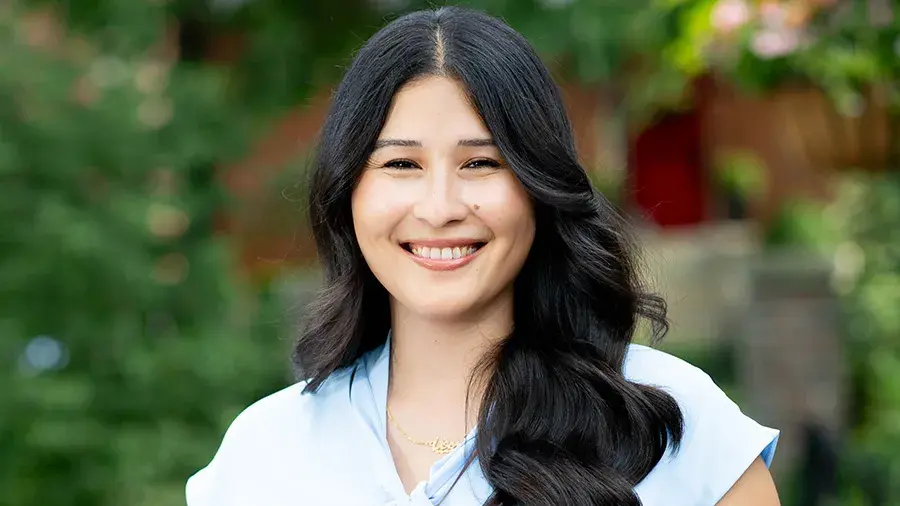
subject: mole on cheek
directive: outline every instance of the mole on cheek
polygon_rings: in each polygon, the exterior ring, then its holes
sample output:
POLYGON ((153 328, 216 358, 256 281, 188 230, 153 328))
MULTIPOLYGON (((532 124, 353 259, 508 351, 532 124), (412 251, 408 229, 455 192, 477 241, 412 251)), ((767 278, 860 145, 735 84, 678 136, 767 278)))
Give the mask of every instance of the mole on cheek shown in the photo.
POLYGON ((473 206, 475 210, 479 210, 480 209, 480 205, 476 204, 473 206))

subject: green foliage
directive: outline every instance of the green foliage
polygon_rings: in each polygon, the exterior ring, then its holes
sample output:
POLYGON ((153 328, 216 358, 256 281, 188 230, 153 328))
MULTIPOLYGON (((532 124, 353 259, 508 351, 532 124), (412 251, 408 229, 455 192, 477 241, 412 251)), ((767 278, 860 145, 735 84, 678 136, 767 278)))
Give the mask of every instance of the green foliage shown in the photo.
POLYGON ((846 311, 849 356, 852 362, 857 396, 851 445, 844 455, 844 505, 895 504, 900 502, 900 389, 900 279, 900 230, 896 225, 900 210, 900 175, 891 174, 855 179, 844 187, 837 207, 846 241, 838 251, 838 269, 845 281, 842 285, 846 311))
POLYGON ((447 5, 460 5, 484 10, 504 19, 526 36, 557 72, 587 83, 624 83, 625 72, 636 55, 656 55, 669 39, 675 27, 672 17, 678 7, 652 8, 657 3, 650 0, 613 0, 602 2, 579 0, 470 0, 454 1, 410 0, 406 2, 359 0, 337 0, 326 2, 299 2, 287 0, 253 0, 234 10, 204 15, 211 25, 210 30, 239 30, 246 35, 247 48, 238 65, 239 89, 243 101, 258 111, 276 111, 303 101, 317 87, 331 84, 348 65, 353 51, 387 21, 410 11, 447 5), (390 8, 397 3, 402 8, 390 8))
POLYGON ((485 10, 504 19, 527 37, 558 72, 588 83, 607 83, 621 76, 628 61, 640 49, 651 49, 653 36, 660 37, 666 32, 662 28, 667 19, 649 7, 651 0, 614 0, 600 3, 578 0, 569 2, 528 0, 511 1, 489 0, 439 1, 411 0, 402 9, 376 8, 372 5, 393 3, 356 0, 342 0, 330 2, 297 2, 273 0, 257 0, 232 13, 229 22, 251 27, 248 37, 250 49, 241 62, 243 81, 242 92, 261 106, 274 110, 304 100, 313 86, 332 82, 349 63, 349 55, 386 21, 413 10, 448 5, 461 5, 485 10))
MULTIPOLYGON (((686 100, 689 79, 711 71, 749 89, 762 91, 798 81, 816 84, 832 94, 841 112, 854 112, 864 86, 897 80, 900 61, 896 56, 898 23, 870 27, 864 2, 838 2, 856 7, 844 13, 828 7, 805 20, 806 42, 785 51, 760 51, 759 35, 769 29, 756 10, 737 26, 724 30, 719 15, 725 0, 467 0, 462 2, 337 0, 328 1, 254 0, 226 9, 196 0, 71 2, 22 0, 0 6, 0 179, 4 193, 0 206, 4 233, 0 250, 0 365, 8 373, 0 393, 0 477, 1 503, 19 506, 183 505, 183 479, 207 461, 236 411, 285 382, 287 359, 275 322, 280 320, 278 305, 254 293, 238 280, 228 244, 212 230, 214 215, 229 203, 214 177, 214 167, 243 154, 251 126, 306 100, 312 91, 331 85, 350 61, 350 54, 387 20, 410 10, 454 3, 482 9, 504 18, 529 39, 557 73, 629 99, 632 121, 645 121, 657 107, 674 108, 686 100), (150 49, 173 16, 199 27, 201 39, 240 34, 246 43, 236 64, 168 63, 152 58, 150 49), (36 48, 41 29, 22 26, 17 8, 24 4, 52 6, 80 36, 36 48)), ((861 407, 847 463, 846 504, 892 503, 900 501, 897 450, 900 446, 900 385, 897 336, 900 329, 900 233, 894 222, 900 214, 900 186, 894 177, 856 185, 846 214, 828 214, 805 204, 789 205, 770 234, 771 244, 834 244, 835 216, 849 216, 838 257, 848 259, 842 275, 861 407)), ((750 159, 728 155, 722 159, 721 183, 743 195, 752 196, 762 184, 750 159)), ((597 181, 612 189, 620 182, 612 178, 597 181)))
POLYGON ((824 252, 829 252, 834 247, 838 232, 823 210, 824 206, 815 202, 799 199, 795 199, 784 203, 766 230, 765 243, 770 247, 790 248, 818 250, 824 252))
POLYGON ((206 36, 240 34, 244 46, 236 66, 232 68, 232 84, 241 104, 254 115, 273 115, 307 99, 314 90, 331 85, 349 64, 352 53, 385 22, 410 11, 447 5, 460 5, 480 9, 500 17, 524 34, 559 75, 589 84, 606 85, 628 99, 637 113, 652 108, 675 106, 682 101, 688 79, 707 70, 702 49, 710 37, 708 15, 714 0, 666 1, 642 0, 614 0, 599 2, 584 0, 478 0, 444 1, 334 0, 326 2, 300 2, 288 0, 257 0, 236 3, 232 8, 211 8, 229 2, 199 2, 188 0, 157 2, 56 2, 48 0, 30 0, 30 3, 62 5, 71 25, 90 34, 101 46, 131 53, 141 52, 155 32, 147 27, 172 15, 201 24, 206 36))
POLYGON ((564 76, 602 85, 625 96, 640 120, 650 117, 654 109, 677 107, 690 97, 686 86, 692 78, 712 71, 747 89, 762 91, 794 82, 814 83, 832 95, 842 109, 852 110, 863 85, 888 79, 900 69, 895 42, 900 33, 897 23, 872 24, 869 2, 756 2, 749 0, 614 0, 599 2, 584 0, 406 0, 335 0, 327 2, 299 2, 288 0, 255 0, 247 2, 200 2, 193 0, 170 0, 166 2, 55 2, 48 0, 30 0, 30 3, 61 5, 72 25, 89 33, 103 46, 139 53, 155 35, 153 26, 174 15, 202 26, 206 35, 239 34, 245 45, 232 76, 241 103, 255 113, 275 114, 306 99, 315 90, 333 83, 349 62, 351 53, 386 21, 410 11, 444 5, 462 5, 481 9, 503 18, 525 35, 552 66, 564 76))
POLYGON ((819 2, 811 1, 783 2, 769 3, 770 9, 751 6, 748 19, 732 33, 723 34, 720 27, 710 26, 720 47, 710 53, 709 65, 745 89, 760 91, 797 83, 812 84, 821 88, 834 98, 841 112, 850 112, 844 106, 848 95, 856 94, 867 85, 892 79, 900 68, 896 54, 900 25, 885 20, 885 13, 879 13, 875 2, 819 2))
MULTIPOLYGON (((20 11, 5 12, 0 29, 0 172, 4 184, 0 215, 5 230, 0 268, 0 323, 3 369, 9 372, 0 395, 0 411, 13 414, 0 420, 2 503, 21 506, 183 505, 184 479, 210 459, 226 425, 239 410, 286 381, 287 354, 275 323, 259 325, 262 310, 270 322, 281 320, 275 303, 259 300, 237 280, 227 244, 212 231, 213 216, 228 202, 212 175, 214 167, 243 153, 250 123, 302 101, 314 89, 332 81, 349 61, 348 55, 393 14, 358 1, 310 2, 259 0, 230 11, 215 11, 198 2, 15 2, 13 10, 27 3, 53 6, 72 31, 23 25, 20 11), (171 64, 153 58, 151 50, 173 14, 204 26, 203 38, 243 31, 247 45, 237 65, 171 64), (43 48, 34 45, 46 35, 51 39, 43 48)), ((560 69, 593 80, 609 79, 621 70, 631 50, 646 41, 630 32, 632 16, 651 34, 657 17, 639 17, 641 2, 617 1, 600 10, 590 1, 550 8, 533 2, 470 1, 506 18, 530 37, 545 55, 559 55, 560 69)), ((425 2, 410 2, 407 8, 425 6, 425 2)))
POLYGON ((717 153, 714 163, 715 179, 720 187, 745 199, 755 198, 764 192, 766 186, 764 162, 752 153, 734 150, 717 153))
MULTIPOLYGON (((287 360, 273 326, 255 324, 261 303, 240 284, 226 244, 214 234, 211 220, 225 198, 213 179, 213 166, 240 153, 245 129, 228 101, 222 76, 210 68, 173 67, 127 48, 118 54, 65 38, 59 44, 35 45, 53 24, 24 23, 18 12, 0 18, 0 176, 3 193, 0 208, 3 235, 0 262, 0 369, 6 372, 0 394, 0 491, 0 504, 22 506, 183 505, 184 478, 208 460, 235 411, 285 382, 287 360)), ((150 16, 142 22, 158 27, 150 16)))

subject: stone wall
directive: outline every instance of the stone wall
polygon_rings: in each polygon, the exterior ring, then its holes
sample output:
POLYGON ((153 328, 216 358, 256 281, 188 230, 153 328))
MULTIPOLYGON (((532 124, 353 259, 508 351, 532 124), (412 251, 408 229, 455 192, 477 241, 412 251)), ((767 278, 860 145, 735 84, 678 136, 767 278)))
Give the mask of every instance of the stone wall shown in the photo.
POLYGON ((650 273, 656 285, 669 302, 672 331, 663 346, 672 350, 729 347, 733 350, 736 383, 733 388, 745 413, 762 423, 783 430, 774 473, 782 479, 799 466, 819 466, 819 473, 833 472, 827 454, 838 451, 844 427, 846 371, 842 340, 839 302, 832 288, 832 265, 830 260, 807 251, 775 251, 762 248, 756 239, 754 227, 744 222, 695 228, 674 233, 644 232, 651 267, 650 273), (810 457, 811 444, 818 445, 819 456, 810 457))

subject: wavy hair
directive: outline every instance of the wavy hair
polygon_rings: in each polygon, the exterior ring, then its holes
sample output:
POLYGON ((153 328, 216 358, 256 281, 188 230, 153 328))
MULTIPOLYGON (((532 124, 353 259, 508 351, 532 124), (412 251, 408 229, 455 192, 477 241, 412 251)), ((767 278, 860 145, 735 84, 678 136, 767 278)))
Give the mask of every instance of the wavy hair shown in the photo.
POLYGON ((514 323, 512 332, 485 361, 488 372, 478 420, 476 453, 484 474, 494 491, 486 505, 575 506, 616 506, 641 504, 633 489, 654 468, 669 447, 677 448, 683 434, 683 416, 674 398, 657 388, 629 382, 623 375, 624 357, 641 318, 651 322, 657 340, 667 332, 666 302, 641 287, 628 226, 613 207, 593 186, 578 160, 571 129, 557 86, 527 40, 502 21, 475 10, 448 7, 403 15, 379 31, 359 51, 336 90, 322 130, 309 188, 310 218, 324 273, 324 285, 312 304, 292 355, 300 378, 307 380, 306 392, 314 392, 333 372, 351 367, 362 354, 384 343, 390 327, 389 295, 370 272, 355 238, 351 213, 351 195, 388 114, 394 94, 407 82, 425 76, 445 76, 461 83, 503 155, 533 201, 537 231, 531 252, 514 283, 514 323))

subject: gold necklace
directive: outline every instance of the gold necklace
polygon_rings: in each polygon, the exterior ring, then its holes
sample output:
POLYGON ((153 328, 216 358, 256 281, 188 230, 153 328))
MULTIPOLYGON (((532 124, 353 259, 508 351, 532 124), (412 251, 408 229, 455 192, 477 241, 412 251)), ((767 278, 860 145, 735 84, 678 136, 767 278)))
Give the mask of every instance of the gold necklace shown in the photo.
POLYGON ((462 444, 465 440, 465 438, 455 442, 439 437, 428 441, 415 439, 402 429, 393 417, 389 409, 386 409, 388 419, 401 435, 405 437, 410 442, 416 445, 428 447, 434 452, 439 455, 445 455, 450 453, 462 444))

